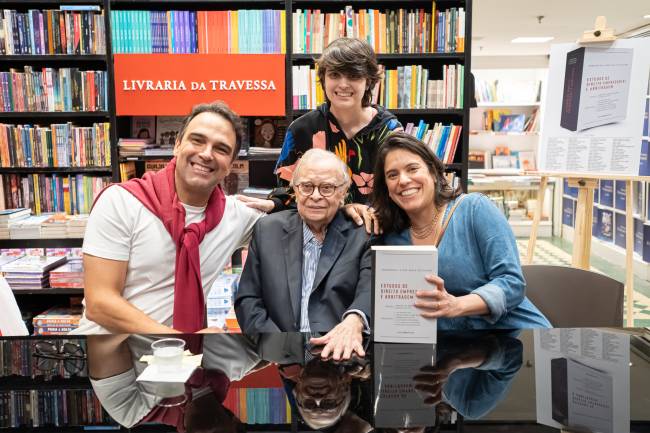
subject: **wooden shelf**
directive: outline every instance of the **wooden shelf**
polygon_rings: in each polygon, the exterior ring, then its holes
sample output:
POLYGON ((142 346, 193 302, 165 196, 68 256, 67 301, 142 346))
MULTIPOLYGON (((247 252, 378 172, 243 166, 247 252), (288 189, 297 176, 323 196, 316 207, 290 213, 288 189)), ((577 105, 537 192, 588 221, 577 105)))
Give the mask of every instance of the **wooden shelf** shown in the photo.
MULTIPOLYGON (((46 381, 41 378, 35 378, 20 376, 4 376, 0 378, 0 390, 38 390, 77 389, 83 390, 88 389, 92 389, 89 379, 86 377, 73 377, 66 379, 58 377, 54 378, 50 381, 46 381)), ((35 336, 31 338, 36 340, 41 339, 48 340, 51 336, 35 336)))
POLYGON ((79 55, 57 54, 52 55, 0 55, 0 63, 39 62, 106 62, 108 57, 104 54, 94 55, 79 55))
POLYGON ((39 119, 62 118, 76 119, 91 118, 109 118, 110 116, 109 112, 103 111, 62 112, 58 111, 48 112, 17 112, 0 112, 0 122, 4 119, 39 119))
POLYGON ((32 174, 33 173, 45 173, 49 174, 56 173, 96 173, 107 174, 112 173, 112 169, 109 165, 108 167, 0 167, 0 173, 32 174))
POLYGON ((0 248, 6 249, 9 248, 80 248, 83 244, 83 238, 72 238, 50 239, 0 239, 0 248))
POLYGON ((46 288, 42 289, 11 289, 15 296, 28 295, 78 295, 83 296, 83 289, 77 288, 46 288))

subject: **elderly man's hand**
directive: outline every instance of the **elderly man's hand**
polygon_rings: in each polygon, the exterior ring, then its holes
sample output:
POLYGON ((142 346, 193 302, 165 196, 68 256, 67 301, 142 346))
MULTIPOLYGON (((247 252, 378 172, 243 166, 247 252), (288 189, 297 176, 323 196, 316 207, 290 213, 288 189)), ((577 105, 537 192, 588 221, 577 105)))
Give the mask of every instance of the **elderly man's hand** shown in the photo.
POLYGON ((353 352, 362 357, 366 355, 363 349, 362 338, 362 333, 364 326, 362 319, 358 314, 353 313, 348 315, 345 319, 329 332, 325 336, 311 339, 310 343, 316 345, 324 345, 321 355, 322 359, 327 359, 331 355, 333 360, 337 361, 350 359, 353 352))

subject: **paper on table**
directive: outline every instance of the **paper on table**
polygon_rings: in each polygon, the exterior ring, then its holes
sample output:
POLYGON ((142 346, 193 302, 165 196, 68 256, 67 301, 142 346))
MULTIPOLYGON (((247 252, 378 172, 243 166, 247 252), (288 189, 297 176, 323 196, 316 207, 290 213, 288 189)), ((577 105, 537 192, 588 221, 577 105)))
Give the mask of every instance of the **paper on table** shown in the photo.
POLYGON ((147 367, 138 377, 136 381, 157 382, 184 383, 188 380, 196 368, 200 365, 202 358, 202 354, 200 355, 188 356, 184 356, 182 362, 181 366, 178 370, 169 372, 161 372, 156 365, 151 363, 153 356, 149 355, 146 355, 141 358, 141 361, 148 362, 150 363, 147 367))

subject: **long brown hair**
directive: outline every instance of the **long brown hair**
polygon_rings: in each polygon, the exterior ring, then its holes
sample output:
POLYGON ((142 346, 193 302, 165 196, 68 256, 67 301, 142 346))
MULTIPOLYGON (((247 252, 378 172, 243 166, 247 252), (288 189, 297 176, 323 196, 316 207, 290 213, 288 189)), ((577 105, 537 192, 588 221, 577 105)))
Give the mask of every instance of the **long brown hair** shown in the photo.
POLYGON ((387 137, 379 148, 374 170, 374 185, 371 200, 379 220, 380 226, 384 232, 401 231, 409 227, 410 221, 406 213, 390 198, 384 172, 386 157, 392 151, 400 149, 407 151, 420 157, 428 168, 431 175, 435 179, 434 202, 437 208, 454 199, 462 193, 460 187, 454 188, 450 185, 444 175, 445 171, 445 166, 426 145, 416 138, 404 132, 394 132, 387 137))

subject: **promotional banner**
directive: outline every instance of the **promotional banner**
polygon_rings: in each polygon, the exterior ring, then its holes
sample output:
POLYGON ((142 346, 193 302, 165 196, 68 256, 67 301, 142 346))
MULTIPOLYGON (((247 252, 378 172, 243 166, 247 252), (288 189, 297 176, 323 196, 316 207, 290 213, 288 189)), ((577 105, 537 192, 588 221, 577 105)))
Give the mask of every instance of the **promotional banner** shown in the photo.
POLYGON ((541 133, 539 154, 539 171, 627 175, 631 176, 648 175, 647 158, 647 142, 643 140, 644 119, 647 103, 650 69, 650 52, 647 37, 638 39, 618 40, 610 44, 591 44, 582 46, 575 44, 559 44, 551 47, 548 82, 541 133))
POLYGON ((251 55, 247 54, 118 54, 114 56, 116 103, 117 115, 159 115, 178 116, 188 114, 195 104, 223 100, 236 112, 242 116, 285 116, 285 56, 280 54, 251 55))

